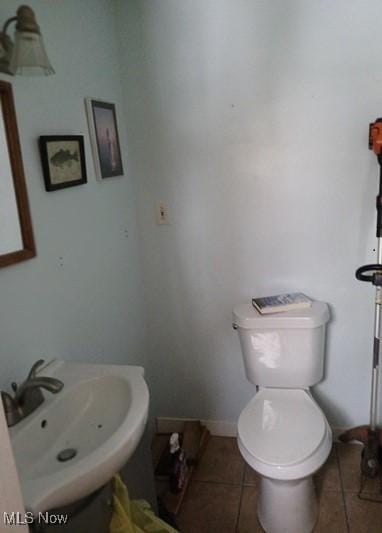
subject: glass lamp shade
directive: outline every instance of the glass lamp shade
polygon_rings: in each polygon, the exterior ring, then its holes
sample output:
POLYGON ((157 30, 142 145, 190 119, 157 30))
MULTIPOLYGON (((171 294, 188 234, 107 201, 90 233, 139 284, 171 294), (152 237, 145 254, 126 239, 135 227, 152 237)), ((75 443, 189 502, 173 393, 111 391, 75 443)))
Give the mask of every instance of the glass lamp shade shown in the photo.
POLYGON ((15 41, 10 62, 9 69, 12 74, 36 76, 54 74, 54 70, 51 65, 45 50, 45 48, 42 37, 39 33, 27 31, 15 31, 15 41))

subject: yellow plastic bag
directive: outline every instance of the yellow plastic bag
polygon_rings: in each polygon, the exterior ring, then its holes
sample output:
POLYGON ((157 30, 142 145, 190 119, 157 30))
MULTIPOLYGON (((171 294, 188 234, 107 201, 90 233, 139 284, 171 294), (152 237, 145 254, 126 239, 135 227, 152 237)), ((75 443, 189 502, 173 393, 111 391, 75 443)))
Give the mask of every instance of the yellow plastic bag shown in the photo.
POLYGON ((144 500, 130 500, 127 489, 120 476, 116 475, 114 479, 113 510, 114 508, 110 529, 110 533, 178 533, 175 529, 170 526, 157 517, 151 509, 149 504, 144 500))

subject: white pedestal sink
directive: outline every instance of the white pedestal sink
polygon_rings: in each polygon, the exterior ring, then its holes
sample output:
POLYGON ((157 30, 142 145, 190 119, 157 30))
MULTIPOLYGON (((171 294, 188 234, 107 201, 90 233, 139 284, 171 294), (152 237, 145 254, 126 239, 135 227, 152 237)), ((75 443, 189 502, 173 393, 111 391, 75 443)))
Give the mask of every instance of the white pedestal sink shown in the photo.
POLYGON ((149 394, 142 367, 118 365, 95 365, 59 361, 52 362, 41 370, 39 374, 56 378, 64 383, 64 389, 55 395, 43 391, 45 399, 44 403, 25 419, 9 430, 21 485, 25 507, 36 513, 72 503, 92 493, 111 479, 127 461, 135 450, 142 436, 146 424, 149 404, 149 394), (73 457, 63 462, 57 458, 65 450, 72 450, 73 457))

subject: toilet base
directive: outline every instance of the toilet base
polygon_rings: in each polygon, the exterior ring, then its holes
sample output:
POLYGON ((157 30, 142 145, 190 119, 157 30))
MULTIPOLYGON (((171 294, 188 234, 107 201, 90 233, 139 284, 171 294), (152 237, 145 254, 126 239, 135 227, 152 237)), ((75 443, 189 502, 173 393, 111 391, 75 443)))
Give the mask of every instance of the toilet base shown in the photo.
POLYGON ((261 476, 260 492, 258 506, 258 517, 261 525, 267 533, 311 533, 317 520, 318 514, 318 508, 317 501, 313 484, 312 476, 300 479, 288 481, 271 479, 261 476))

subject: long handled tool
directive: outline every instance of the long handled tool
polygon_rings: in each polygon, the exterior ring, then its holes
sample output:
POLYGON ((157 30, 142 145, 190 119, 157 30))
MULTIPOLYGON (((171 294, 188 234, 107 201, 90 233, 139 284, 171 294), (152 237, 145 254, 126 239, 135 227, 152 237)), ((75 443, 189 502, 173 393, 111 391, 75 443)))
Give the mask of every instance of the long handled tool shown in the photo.
POLYGON ((369 126, 369 148, 374 151, 377 156, 380 167, 379 193, 376 199, 377 217, 377 263, 362 266, 357 269, 356 276, 358 280, 372 283, 375 287, 374 341, 373 346, 373 362, 371 386, 370 419, 370 424, 353 428, 342 434, 339 438, 342 442, 348 442, 352 440, 360 440, 364 445, 361 460, 361 474, 367 478, 374 478, 382 474, 382 430, 377 427, 379 371, 382 305, 382 118, 379 118, 369 126))

